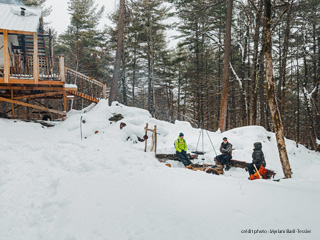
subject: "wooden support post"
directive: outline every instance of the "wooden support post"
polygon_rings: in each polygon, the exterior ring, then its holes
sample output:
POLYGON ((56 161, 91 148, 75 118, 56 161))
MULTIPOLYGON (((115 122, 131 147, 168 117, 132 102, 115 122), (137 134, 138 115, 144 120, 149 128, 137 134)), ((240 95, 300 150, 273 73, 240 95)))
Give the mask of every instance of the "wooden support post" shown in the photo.
POLYGON ((67 93, 65 89, 64 88, 63 95, 63 110, 66 114, 67 110, 67 93))
POLYGON ((59 62, 60 78, 61 82, 65 82, 65 71, 64 60, 64 56, 59 56, 59 62))
POLYGON ((31 104, 18 101, 9 99, 7 98, 0 97, 0 101, 3 101, 16 104, 32 108, 37 109, 44 111, 53 113, 57 114, 61 116, 65 116, 66 114, 64 112, 56 110, 51 109, 44 107, 39 106, 31 104))
MULTIPOLYGON (((15 114, 14 103, 12 102, 11 106, 12 104, 12 110, 13 118, 15 118, 15 114)), ((14 99, 13 90, 12 88, 11 90, 11 99, 13 100, 14 99)))
POLYGON ((102 92, 103 96, 103 99, 107 99, 107 93, 106 95, 107 88, 106 90, 106 85, 104 82, 103 87, 103 91, 102 89, 103 93, 102 92))
MULTIPOLYGON (((148 131, 152 132, 152 140, 150 152, 154 151, 156 155, 157 147, 157 129, 156 125, 154 125, 154 129, 152 130, 153 129, 148 129, 148 123, 146 123, 145 132, 145 134, 146 136, 148 131)), ((147 139, 145 139, 145 153, 147 150, 147 139)))
POLYGON ((150 152, 152 152, 154 149, 154 140, 155 142, 154 136, 154 132, 155 131, 151 130, 147 129, 152 132, 152 139, 150 152))
POLYGON ((8 32, 9 31, 5 30, 3 32, 4 53, 4 83, 8 83, 9 82, 10 72, 10 60, 9 51, 8 36, 8 32))
POLYGON ((50 96, 63 95, 63 91, 59 91, 55 92, 49 92, 37 94, 27 95, 19 96, 14 98, 14 100, 23 99, 41 98, 50 96))
POLYGON ((156 156, 157 148, 157 127, 155 124, 154 129, 155 141, 154 145, 155 143, 155 154, 156 156))
POLYGON ((37 84, 38 84, 39 80, 39 66, 38 49, 38 40, 37 33, 33 33, 33 37, 34 41, 33 45, 34 49, 33 60, 33 73, 34 83, 37 84))
MULTIPOLYGON (((148 123, 146 123, 145 131, 145 135, 147 135, 148 125, 148 123)), ((145 139, 145 153, 147 149, 147 139, 145 139)))
MULTIPOLYGON (((26 115, 25 119, 29 120, 29 108, 26 108, 26 115)), ((29 99, 27 99, 26 101, 27 105, 29 103, 29 99)))

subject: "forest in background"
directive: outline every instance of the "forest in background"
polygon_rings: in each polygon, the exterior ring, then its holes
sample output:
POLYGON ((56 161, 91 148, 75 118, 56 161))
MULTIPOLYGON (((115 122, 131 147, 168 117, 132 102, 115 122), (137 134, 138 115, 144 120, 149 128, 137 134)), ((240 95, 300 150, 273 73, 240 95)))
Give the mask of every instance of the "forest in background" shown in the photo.
MULTIPOLYGON (((120 0, 125 3, 120 71, 117 88, 116 100, 126 105, 147 109, 155 118, 171 122, 178 120, 189 121, 193 126, 214 131, 219 129, 224 71, 226 25, 227 21, 227 8, 229 0, 134 0, 128 1, 120 0), (174 49, 169 48, 167 33, 170 29, 176 30, 179 43, 174 49), (167 19, 175 19, 174 23, 168 24, 167 19)), ((312 149, 317 149, 316 140, 320 138, 320 103, 319 99, 320 67, 320 0, 273 0, 271 17, 273 72, 276 99, 284 129, 285 136, 312 149)), ((226 116, 226 126, 225 130, 248 125, 260 125, 271 131, 275 131, 267 101, 267 86, 265 65, 263 23, 265 17, 264 0, 233 0, 232 11, 230 53, 230 69, 226 116)), ((55 55, 63 54, 67 66, 110 85, 112 80, 117 45, 119 10, 110 17, 115 26, 106 26, 102 31, 96 27, 104 15, 104 8, 99 8, 94 0, 69 0, 68 8, 71 18, 67 31, 54 38, 55 55)), ((45 0, 22 1, 30 5, 44 6, 45 0)))

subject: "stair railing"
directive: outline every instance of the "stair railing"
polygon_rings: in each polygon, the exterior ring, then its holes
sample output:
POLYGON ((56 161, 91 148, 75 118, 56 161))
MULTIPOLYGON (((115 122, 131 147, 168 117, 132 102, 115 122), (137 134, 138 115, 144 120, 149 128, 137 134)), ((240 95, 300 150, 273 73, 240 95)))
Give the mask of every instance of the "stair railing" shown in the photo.
POLYGON ((66 83, 69 84, 73 84, 77 86, 79 92, 83 93, 91 97, 98 99, 106 99, 106 84, 87 76, 81 73, 71 69, 67 67, 65 67, 66 83))

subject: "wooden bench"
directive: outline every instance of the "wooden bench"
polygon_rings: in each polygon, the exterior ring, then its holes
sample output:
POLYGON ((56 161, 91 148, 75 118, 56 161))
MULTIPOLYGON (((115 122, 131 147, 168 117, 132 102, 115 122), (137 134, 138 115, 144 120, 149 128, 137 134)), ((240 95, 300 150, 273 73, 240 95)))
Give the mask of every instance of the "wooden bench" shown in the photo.
MULTIPOLYGON (((216 164, 217 165, 209 164, 192 164, 187 167, 189 169, 196 171, 204 171, 207 173, 218 175, 224 174, 224 165, 219 164, 216 159, 215 157, 214 160, 216 164)), ((166 162, 167 160, 171 160, 180 161, 176 154, 156 154, 156 158, 161 162, 166 162)), ((248 162, 241 161, 237 160, 230 160, 230 167, 234 167, 241 168, 245 169, 247 167, 248 163, 248 162)), ((269 179, 273 178, 276 174, 274 171, 267 169, 267 179, 269 179)), ((199 155, 194 155, 188 154, 188 155, 191 160, 197 158, 198 156, 199 155)))

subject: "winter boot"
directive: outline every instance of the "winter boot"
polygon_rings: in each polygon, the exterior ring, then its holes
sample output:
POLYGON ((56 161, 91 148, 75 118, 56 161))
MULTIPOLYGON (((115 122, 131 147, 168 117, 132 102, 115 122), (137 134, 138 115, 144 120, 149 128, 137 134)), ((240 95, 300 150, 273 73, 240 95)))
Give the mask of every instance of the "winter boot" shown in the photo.
POLYGON ((191 165, 187 165, 186 168, 188 169, 192 169, 192 165, 190 164, 191 165))

